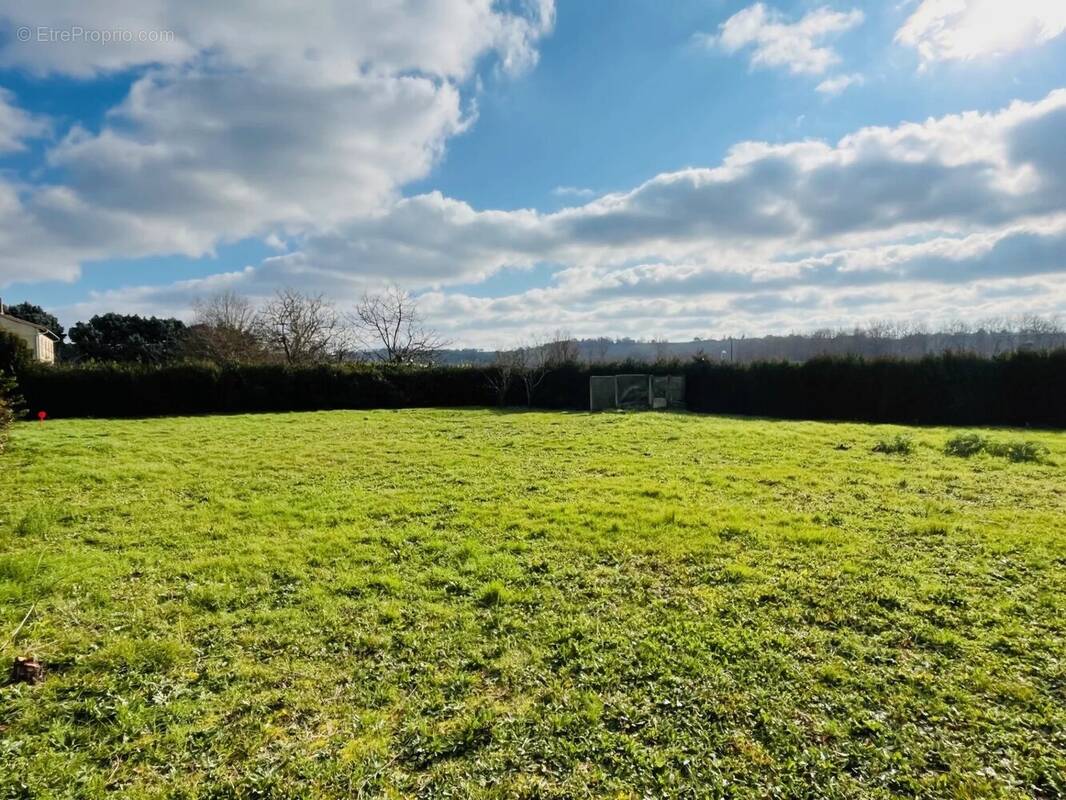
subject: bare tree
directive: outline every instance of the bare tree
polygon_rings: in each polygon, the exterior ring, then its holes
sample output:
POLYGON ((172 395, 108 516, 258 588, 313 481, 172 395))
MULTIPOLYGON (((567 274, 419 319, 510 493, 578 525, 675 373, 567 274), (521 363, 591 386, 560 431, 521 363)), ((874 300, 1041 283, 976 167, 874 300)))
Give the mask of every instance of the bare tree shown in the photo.
POLYGON ((359 344, 369 356, 385 362, 396 364, 422 364, 431 363, 448 343, 438 336, 437 332, 424 326, 419 316, 416 302, 409 293, 394 285, 379 294, 364 294, 350 318, 359 344))
POLYGON ((580 352, 577 342, 564 333, 557 331, 554 337, 546 341, 536 340, 513 351, 511 355, 515 370, 525 390, 527 405, 532 406, 534 397, 538 388, 547 376, 555 369, 561 366, 578 363, 580 352))
POLYGON ((486 375, 490 387, 497 396, 498 405, 504 406, 511 387, 516 379, 520 378, 523 370, 524 358, 519 349, 509 351, 496 351, 493 363, 486 375))
POLYGON ((323 362, 338 357, 343 352, 344 344, 343 328, 333 306, 321 295, 305 295, 291 287, 276 292, 275 298, 261 311, 266 341, 291 365, 303 365, 323 362))
POLYGON ((666 363, 669 359, 669 340, 663 337, 649 339, 654 349, 654 359, 655 363, 660 364, 666 363))
POLYGON ((587 360, 589 364, 601 363, 605 361, 611 345, 611 340, 606 337, 599 337, 591 340, 586 340, 587 360))
POLYGON ((550 371, 552 362, 548 361, 546 347, 542 344, 534 343, 527 346, 517 348, 514 352, 514 356, 518 374, 526 393, 527 405, 531 407, 536 390, 550 371))
POLYGON ((263 342, 263 328, 259 314, 249 299, 229 290, 209 297, 197 299, 193 304, 195 316, 188 335, 186 345, 190 355, 223 364, 252 363, 265 360, 268 354, 263 342))
POLYGON ((258 319, 257 311, 249 299, 228 289, 205 298, 199 298, 194 301, 195 323, 251 332, 255 327, 258 319))
POLYGON ((580 348, 578 342, 567 331, 557 330, 547 341, 536 346, 545 351, 542 358, 549 366, 558 366, 564 364, 577 364, 580 359, 580 348))

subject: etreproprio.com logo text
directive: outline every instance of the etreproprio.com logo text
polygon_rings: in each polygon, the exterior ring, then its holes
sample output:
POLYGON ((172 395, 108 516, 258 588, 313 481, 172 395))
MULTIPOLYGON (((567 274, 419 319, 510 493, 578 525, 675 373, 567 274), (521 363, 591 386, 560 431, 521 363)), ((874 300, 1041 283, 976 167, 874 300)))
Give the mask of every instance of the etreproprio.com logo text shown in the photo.
POLYGON ((32 27, 22 26, 16 30, 16 39, 21 42, 72 44, 79 43, 101 44, 132 43, 167 43, 174 40, 174 32, 170 30, 138 30, 118 28, 99 29, 76 26, 62 28, 43 26, 32 27))

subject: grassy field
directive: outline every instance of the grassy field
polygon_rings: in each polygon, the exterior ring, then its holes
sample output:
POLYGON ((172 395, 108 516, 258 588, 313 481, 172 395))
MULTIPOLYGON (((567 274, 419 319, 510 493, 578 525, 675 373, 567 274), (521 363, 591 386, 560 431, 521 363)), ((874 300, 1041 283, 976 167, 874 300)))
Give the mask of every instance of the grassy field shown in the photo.
POLYGON ((948 429, 761 421, 692 416, 417 410, 19 424, 0 464, 0 651, 4 670, 16 654, 36 653, 48 666, 43 684, 0 687, 0 797, 198 796, 301 797, 1062 797, 1066 783, 1066 433, 987 431, 994 441, 1031 437, 1051 449, 1044 464, 944 454, 948 429), (911 454, 872 453, 877 442, 901 434, 914 437, 911 454))

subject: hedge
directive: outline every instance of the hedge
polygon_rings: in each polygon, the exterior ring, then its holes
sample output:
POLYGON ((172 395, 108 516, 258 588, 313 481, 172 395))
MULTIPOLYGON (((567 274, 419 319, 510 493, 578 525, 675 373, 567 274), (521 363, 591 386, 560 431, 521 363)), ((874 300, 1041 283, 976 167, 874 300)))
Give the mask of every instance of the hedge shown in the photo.
POLYGON ((948 354, 916 360, 843 358, 813 359, 802 364, 759 363, 748 366, 709 365, 687 369, 687 391, 690 410, 796 419, 830 419, 927 424, 1066 427, 1066 350, 1043 353, 1021 353, 990 359, 966 355, 948 354))
MULTIPOLYGON (((691 411, 799 419, 826 419, 933 424, 1066 427, 1066 350, 1047 353, 1021 353, 993 359, 951 354, 916 360, 825 358, 801 363, 773 362, 738 365, 693 362, 671 365, 618 364, 590 367, 567 365, 553 370, 538 387, 534 406, 555 409, 587 409, 589 375, 631 372, 684 373, 688 406, 691 411)), ((159 366, 105 364, 31 368, 20 375, 20 387, 29 411, 46 410, 50 417, 120 417, 208 413, 367 408, 488 406, 496 402, 484 367, 389 368, 358 365, 334 365, 299 368, 276 366, 221 367, 199 363, 159 366)), ((516 382, 506 400, 509 405, 524 405, 523 388, 516 382)))
POLYGON ((11 406, 5 394, 2 382, 0 382, 0 453, 4 452, 8 439, 8 432, 14 416, 11 406))

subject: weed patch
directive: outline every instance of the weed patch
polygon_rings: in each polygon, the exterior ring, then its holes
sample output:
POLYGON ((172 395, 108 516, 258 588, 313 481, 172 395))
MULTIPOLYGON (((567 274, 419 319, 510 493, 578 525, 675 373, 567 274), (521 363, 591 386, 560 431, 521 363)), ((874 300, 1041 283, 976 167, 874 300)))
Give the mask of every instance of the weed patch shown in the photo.
POLYGON ((977 433, 963 433, 950 438, 945 445, 945 454, 961 457, 970 457, 984 452, 992 456, 1004 458, 1017 463, 1025 462, 1038 463, 1046 460, 1050 453, 1046 445, 1032 440, 1015 440, 1004 442, 997 442, 977 433))
POLYGON ((949 455, 966 458, 973 456, 984 451, 989 443, 988 438, 973 432, 956 435, 949 439, 945 446, 945 453, 949 455))
POLYGON ((1013 462, 1039 462, 1046 459, 1050 451, 1046 446, 1034 441, 1017 441, 988 444, 986 448, 990 455, 1006 458, 1013 462))
POLYGON ((908 436, 900 434, 888 439, 879 440, 871 450, 876 453, 899 455, 909 455, 913 452, 914 448, 913 440, 908 436))

